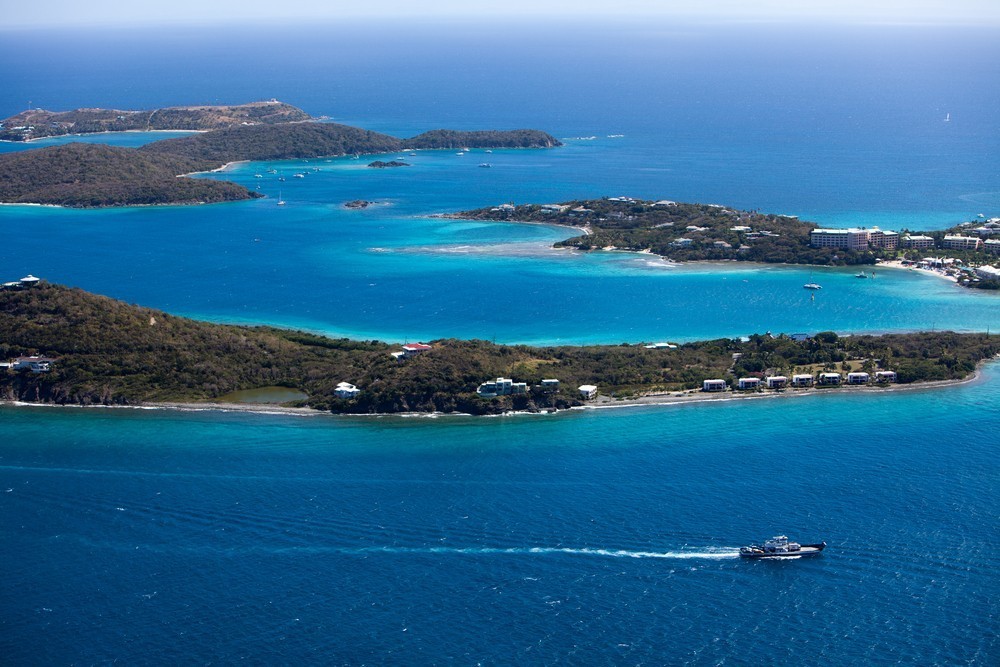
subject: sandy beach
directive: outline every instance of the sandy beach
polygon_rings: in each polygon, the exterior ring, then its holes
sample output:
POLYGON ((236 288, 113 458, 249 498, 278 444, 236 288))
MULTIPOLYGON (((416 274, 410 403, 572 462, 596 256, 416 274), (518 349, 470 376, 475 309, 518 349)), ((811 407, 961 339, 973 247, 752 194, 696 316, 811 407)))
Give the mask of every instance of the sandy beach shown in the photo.
POLYGON ((958 280, 954 277, 937 270, 908 266, 904 266, 901 260, 892 260, 877 263, 878 268, 887 268, 899 270, 905 270, 917 272, 926 275, 937 277, 957 284, 958 280))

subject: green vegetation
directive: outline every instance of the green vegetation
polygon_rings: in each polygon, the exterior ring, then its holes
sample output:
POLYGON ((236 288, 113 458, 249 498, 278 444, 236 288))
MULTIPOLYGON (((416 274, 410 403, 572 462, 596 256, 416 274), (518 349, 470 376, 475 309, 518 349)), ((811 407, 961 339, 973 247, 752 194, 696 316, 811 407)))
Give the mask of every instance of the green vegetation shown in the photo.
POLYGON ((383 161, 377 160, 366 165, 370 168, 382 169, 387 168, 407 167, 411 165, 401 161, 394 160, 390 161, 383 161))
POLYGON ((52 136, 138 130, 210 130, 249 124, 274 124, 310 120, 310 116, 296 107, 275 101, 226 106, 196 106, 172 107, 148 111, 128 111, 109 109, 80 109, 64 112, 51 112, 39 109, 29 110, 0 121, 0 140, 23 141, 52 136))
POLYGON ((556 138, 544 132, 527 129, 503 131, 458 131, 442 129, 426 132, 404 141, 404 148, 409 149, 509 148, 549 148, 563 145, 556 138))
POLYGON ((259 196, 234 183, 176 176, 180 174, 204 169, 205 163, 174 156, 152 157, 128 148, 120 148, 97 144, 72 143, 66 145, 0 155, 0 201, 15 203, 35 203, 79 207, 124 206, 158 204, 207 203, 249 199, 259 196))
POLYGON ((825 368, 889 369, 897 372, 901 383, 966 377, 983 360, 1000 354, 1000 338, 977 334, 933 333, 840 337, 829 331, 800 342, 784 336, 752 336, 749 341, 723 339, 685 344, 673 349, 648 349, 640 345, 561 347, 500 346, 483 341, 438 340, 430 350, 398 363, 389 353, 395 348, 381 342, 331 339, 309 333, 272 328, 217 325, 181 318, 73 289, 44 283, 36 288, 0 291, 0 359, 39 353, 56 359, 50 373, 0 371, 0 398, 76 404, 136 404, 148 401, 194 401, 215 399, 233 391, 279 385, 305 391, 309 407, 341 413, 456 412, 494 414, 514 409, 529 410, 578 406, 577 385, 596 384, 602 393, 624 396, 699 388, 705 378, 734 378, 765 373, 817 372, 825 368), (537 386, 543 378, 559 378, 563 390, 547 394, 534 387, 528 394, 485 399, 474 393, 479 383, 502 375, 537 386), (362 390, 355 400, 336 398, 336 385, 346 380, 362 390))
POLYGON ((243 126, 150 143, 137 149, 147 155, 178 156, 212 163, 216 167, 229 162, 244 160, 266 160, 300 159, 361 153, 382 153, 402 150, 402 141, 388 135, 334 123, 294 123, 296 124, 243 126))
MULTIPOLYGON (((154 142, 136 149, 87 144, 73 144, 0 155, 0 202, 55 204, 73 207, 123 206, 155 204, 206 203, 254 198, 259 196, 234 183, 203 179, 174 178, 181 174, 215 169, 233 161, 297 159, 353 154, 394 152, 411 148, 450 147, 452 141, 475 147, 544 147, 558 145, 558 141, 545 133, 527 130, 484 132, 460 132, 438 131, 407 140, 335 123, 285 122, 277 124, 239 125, 191 136, 154 142)), ((166 116, 182 118, 183 112, 175 109, 166 116)), ((389 162, 382 166, 398 166, 404 163, 389 162)))
POLYGON ((776 263, 827 265, 874 264, 879 255, 871 251, 859 252, 840 249, 814 248, 809 245, 809 234, 818 225, 791 217, 736 210, 717 205, 710 205, 644 201, 627 198, 605 198, 594 200, 579 200, 550 205, 507 205, 457 213, 454 217, 481 220, 501 220, 552 223, 584 228, 590 233, 558 242, 557 246, 591 250, 611 247, 624 250, 647 251, 678 261, 729 260, 776 263))

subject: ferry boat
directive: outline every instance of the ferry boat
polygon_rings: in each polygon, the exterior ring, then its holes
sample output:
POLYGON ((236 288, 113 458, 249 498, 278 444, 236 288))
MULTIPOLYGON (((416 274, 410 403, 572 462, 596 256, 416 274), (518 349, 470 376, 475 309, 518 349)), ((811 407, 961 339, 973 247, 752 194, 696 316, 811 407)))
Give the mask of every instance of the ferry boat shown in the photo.
POLYGON ((816 544, 801 544, 789 541, 788 536, 780 535, 765 541, 763 545, 752 545, 741 547, 739 553, 742 558, 755 559, 775 559, 817 555, 824 550, 827 543, 823 542, 816 544))

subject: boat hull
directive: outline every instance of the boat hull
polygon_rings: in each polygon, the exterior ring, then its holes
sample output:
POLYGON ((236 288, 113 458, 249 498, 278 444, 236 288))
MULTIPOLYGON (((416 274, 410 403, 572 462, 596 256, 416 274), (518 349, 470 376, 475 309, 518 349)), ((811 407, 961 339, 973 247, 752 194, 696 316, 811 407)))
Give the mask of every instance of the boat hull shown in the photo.
POLYGON ((825 548, 826 542, 816 544, 801 545, 800 549, 793 551, 768 551, 758 548, 749 548, 745 547, 740 550, 740 557, 748 559, 766 559, 770 560, 796 558, 806 556, 814 556, 820 554, 825 548))

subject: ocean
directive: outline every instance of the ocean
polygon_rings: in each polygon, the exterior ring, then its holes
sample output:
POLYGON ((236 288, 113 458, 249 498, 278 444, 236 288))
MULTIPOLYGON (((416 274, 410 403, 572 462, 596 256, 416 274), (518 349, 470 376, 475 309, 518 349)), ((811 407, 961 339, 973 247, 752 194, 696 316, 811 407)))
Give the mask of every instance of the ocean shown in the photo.
MULTIPOLYGON (((1000 366, 991 364, 980 381, 946 389, 490 418, 351 418, 175 411, 0 407, 0 556, 7 567, 0 599, 0 651, 9 663, 218 662, 360 664, 740 664, 764 658, 821 660, 828 663, 995 664, 1000 657, 996 576, 1000 366), (778 533, 831 545, 820 558, 779 563, 741 563, 735 549, 778 533)), ((558 150, 418 153, 407 170, 367 170, 365 159, 241 165, 221 176, 262 190, 268 199, 215 206, 84 211, 0 206, 0 269, 12 280, 29 273, 136 303, 214 321, 275 324, 352 337, 416 341, 453 336, 509 343, 618 343, 832 329, 842 333, 928 329, 997 330, 1000 298, 911 272, 886 270, 862 282, 850 270, 728 265, 671 266, 652 257, 623 253, 574 254, 549 247, 572 232, 557 227, 474 223, 427 216, 479 206, 619 195, 711 203, 792 215, 834 226, 930 229, 999 213, 1000 42, 989 29, 746 25, 414 25, 278 26, 211 31, 5 32, 0 40, 0 116, 32 106, 145 108, 188 103, 233 103, 274 97, 341 122, 404 136, 439 127, 463 129, 535 127, 565 140, 558 150), (378 202, 363 211, 344 210, 342 202, 360 198, 378 202), (309 175, 278 182, 269 168, 309 175), (801 284, 824 284, 814 301, 801 284)), ((136 146, 163 135, 131 133, 86 139, 136 146)))

